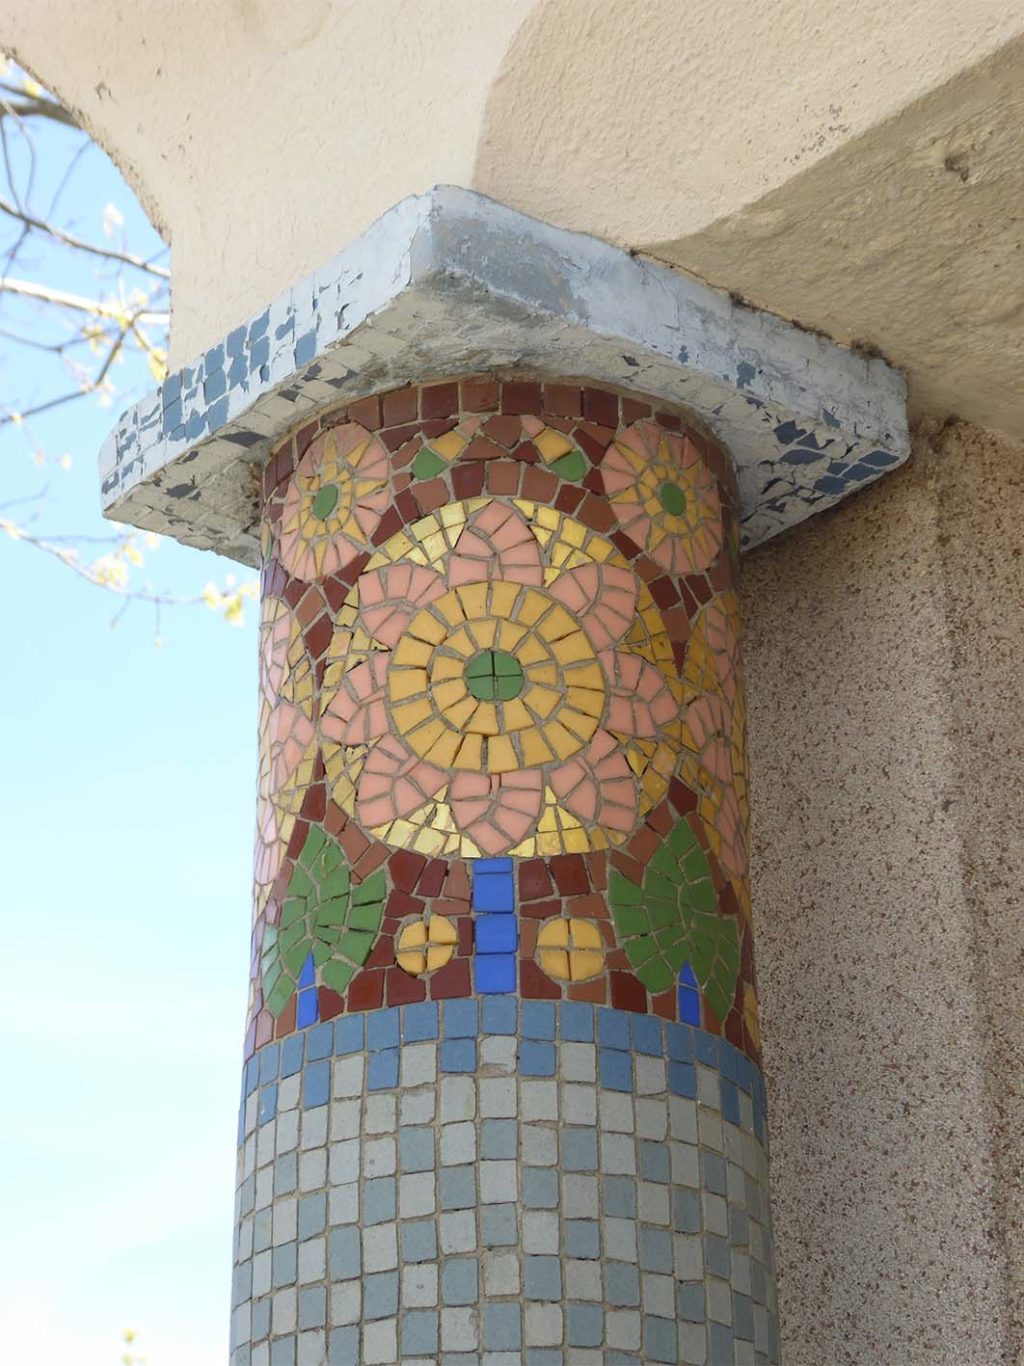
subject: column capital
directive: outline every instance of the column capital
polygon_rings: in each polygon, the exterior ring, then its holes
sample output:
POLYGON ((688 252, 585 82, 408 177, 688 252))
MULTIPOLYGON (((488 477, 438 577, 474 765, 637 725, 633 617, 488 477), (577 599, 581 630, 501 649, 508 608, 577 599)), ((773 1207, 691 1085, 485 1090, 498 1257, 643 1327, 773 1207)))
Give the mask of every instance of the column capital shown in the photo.
POLYGON ((685 406, 712 429, 733 455, 740 488, 743 548, 751 548, 869 483, 907 458, 906 386, 901 376, 883 360, 858 353, 754 308, 679 271, 636 256, 588 235, 553 227, 468 190, 442 186, 400 202, 320 269, 292 287, 125 413, 102 449, 100 468, 105 515, 253 565, 259 562, 258 470, 276 442, 318 409, 410 382, 489 371, 583 377, 685 406))

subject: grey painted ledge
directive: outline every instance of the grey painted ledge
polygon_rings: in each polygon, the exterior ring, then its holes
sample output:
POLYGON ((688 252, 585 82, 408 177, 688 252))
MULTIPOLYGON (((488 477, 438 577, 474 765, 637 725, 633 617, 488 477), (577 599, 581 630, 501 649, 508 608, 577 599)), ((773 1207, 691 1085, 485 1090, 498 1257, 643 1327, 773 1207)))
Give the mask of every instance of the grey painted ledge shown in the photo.
POLYGON ((592 237, 549 226, 470 191, 441 187, 400 202, 323 267, 283 294, 122 416, 100 454, 100 474, 105 515, 253 565, 259 562, 257 471, 275 442, 317 409, 400 385, 494 369, 590 379, 685 405, 713 429, 733 455, 740 483, 744 548, 753 547, 902 464, 909 452, 904 381, 891 367, 744 305, 680 272, 639 258, 592 237))

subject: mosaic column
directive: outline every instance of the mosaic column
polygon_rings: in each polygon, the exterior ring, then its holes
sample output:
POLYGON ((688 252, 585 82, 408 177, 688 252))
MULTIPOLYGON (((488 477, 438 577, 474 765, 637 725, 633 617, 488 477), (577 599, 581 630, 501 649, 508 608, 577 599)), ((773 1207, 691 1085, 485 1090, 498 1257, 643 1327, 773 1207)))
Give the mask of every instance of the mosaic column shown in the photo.
POLYGON ((279 446, 264 469, 259 789, 251 997, 240 1126, 232 1362, 237 1366, 331 1363, 779 1362, 748 878, 745 719, 735 586, 739 541, 736 485, 728 453, 680 410, 582 383, 480 377, 397 390, 326 411, 279 446))

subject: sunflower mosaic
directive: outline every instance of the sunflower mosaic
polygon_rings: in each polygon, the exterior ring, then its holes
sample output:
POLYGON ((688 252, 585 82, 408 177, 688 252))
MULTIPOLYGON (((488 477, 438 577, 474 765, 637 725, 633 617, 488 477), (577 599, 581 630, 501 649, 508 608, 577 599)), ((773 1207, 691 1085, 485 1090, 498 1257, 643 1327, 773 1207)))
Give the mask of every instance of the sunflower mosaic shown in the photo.
POLYGON ((682 741, 681 686, 673 671, 667 628, 650 594, 611 541, 564 514, 521 499, 510 503, 481 499, 449 506, 392 537, 368 563, 338 615, 337 666, 329 657, 320 726, 325 765, 335 801, 387 845, 472 858, 604 848, 623 842, 650 801, 663 794, 682 741))
POLYGON ((267 466, 260 660, 260 750, 250 1047, 343 1012, 482 992, 586 1001, 701 1023, 756 1056, 759 1040, 749 918, 745 722, 734 576, 736 497, 727 456, 669 412, 604 390, 482 378, 401 391, 349 405, 296 434, 267 466))

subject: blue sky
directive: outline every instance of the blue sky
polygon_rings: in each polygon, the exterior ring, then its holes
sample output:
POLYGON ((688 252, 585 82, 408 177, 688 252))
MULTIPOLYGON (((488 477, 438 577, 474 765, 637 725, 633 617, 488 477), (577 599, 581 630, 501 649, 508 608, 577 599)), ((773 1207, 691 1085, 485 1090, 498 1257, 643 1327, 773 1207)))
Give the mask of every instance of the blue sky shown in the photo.
MULTIPOLYGON (((135 1328, 148 1366, 221 1366, 226 1357, 234 1169, 234 1136, 247 972, 256 709, 255 613, 237 630, 200 605, 164 611, 157 647, 152 611, 137 605, 111 629, 117 602, 43 554, 0 535, 0 768, 2 967, 0 1058, 4 1079, 0 1174, 0 1311, 7 1360, 45 1366, 117 1366, 123 1328, 135 1328)), ((140 360, 118 368, 122 396, 106 409, 90 396, 32 421, 32 439, 49 456, 71 455, 71 468, 35 464, 24 432, 7 425, 0 432, 0 516, 34 516, 33 532, 103 536, 111 531, 99 514, 96 455, 120 408, 152 382, 140 360), (9 506, 49 485, 43 502, 9 506)), ((132 249, 146 256, 161 246, 118 174, 95 148, 80 163, 58 218, 83 236, 102 241, 105 205, 117 205, 132 249)), ((238 567, 164 541, 147 555, 142 575, 160 590, 193 595, 238 567)), ((0 407, 53 395, 62 381, 51 357, 0 343, 0 407)), ((85 293, 105 286, 92 265, 34 245, 11 273, 85 293)), ((66 133, 37 130, 42 183, 66 165, 66 133)), ((42 314, 21 311, 19 326, 42 329, 42 314)))

